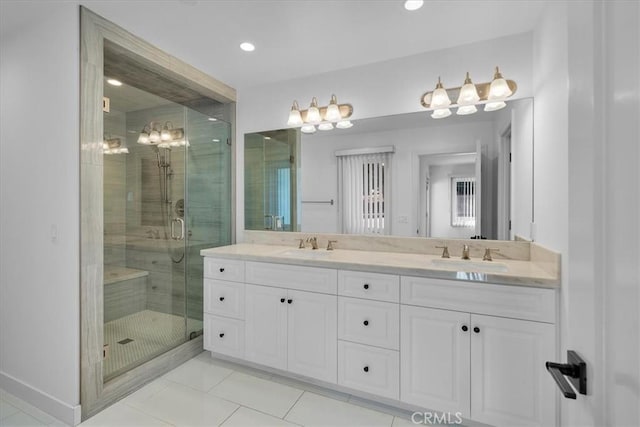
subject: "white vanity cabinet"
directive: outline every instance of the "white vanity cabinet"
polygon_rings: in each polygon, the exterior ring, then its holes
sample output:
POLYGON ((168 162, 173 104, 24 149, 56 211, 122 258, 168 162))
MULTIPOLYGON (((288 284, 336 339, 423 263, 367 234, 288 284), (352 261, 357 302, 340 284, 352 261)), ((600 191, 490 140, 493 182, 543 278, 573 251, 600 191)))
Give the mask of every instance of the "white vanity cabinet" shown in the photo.
POLYGON ((332 383, 337 382, 337 303, 336 288, 337 274, 336 270, 263 263, 248 262, 246 267, 247 279, 261 284, 247 283, 245 290, 245 357, 249 361, 332 383), (315 289, 320 292, 303 291, 298 289, 315 289))
POLYGON ((555 415, 556 395, 553 382, 545 370, 545 361, 555 358, 555 325, 552 323, 486 315, 487 312, 512 313, 514 306, 529 306, 518 315, 523 317, 549 320, 546 305, 534 303, 545 300, 555 308, 555 290, 549 289, 508 287, 499 285, 465 283, 414 277, 402 277, 401 336, 401 364, 402 368, 400 401, 435 410, 461 412, 463 417, 498 426, 552 426, 556 424, 555 415), (504 291, 499 302, 490 297, 504 291), (451 304, 464 311, 450 310, 451 304), (496 304, 505 306, 496 308, 496 304))
POLYGON ((204 348, 209 351, 239 358, 244 358, 245 327, 244 316, 245 303, 244 298, 245 287, 244 280, 244 261, 212 258, 207 257, 204 261, 203 303, 204 307, 203 321, 204 325, 204 348))
POLYGON ((553 379, 545 371, 545 360, 556 360, 556 331, 557 289, 386 274, 266 262, 217 259, 206 257, 205 262, 205 300, 204 343, 207 350, 323 382, 324 386, 389 403, 389 399, 405 408, 439 411, 496 426, 556 426, 556 393, 553 379))
POLYGON ((399 318, 399 276, 384 274, 340 270, 338 276, 338 384, 343 386, 392 399, 399 400, 399 339, 400 335, 399 318))

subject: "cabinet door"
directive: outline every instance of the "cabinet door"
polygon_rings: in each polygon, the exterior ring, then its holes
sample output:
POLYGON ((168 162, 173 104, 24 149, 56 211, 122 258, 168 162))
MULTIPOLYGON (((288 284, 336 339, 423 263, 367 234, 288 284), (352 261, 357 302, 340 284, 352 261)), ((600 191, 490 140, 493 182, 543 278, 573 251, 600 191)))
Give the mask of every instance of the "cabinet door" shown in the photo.
POLYGON ((463 417, 470 417, 470 315, 466 313, 402 305, 401 310, 401 325, 400 354, 401 364, 400 401, 439 411, 449 411, 453 414, 458 413, 463 417), (467 330, 463 330, 464 325, 467 330))
POLYGON ((257 363, 281 369, 287 369, 287 290, 279 288, 251 285, 247 284, 245 288, 245 356, 247 360, 257 363))
POLYGON ((471 398, 472 404, 471 419, 498 426, 556 426, 555 413, 555 384, 545 370, 545 361, 555 359, 555 327, 551 324, 479 315, 472 315, 471 352, 472 391, 471 398))
POLYGON ((295 373, 333 383, 337 383, 337 297, 333 295, 318 294, 309 292, 289 290, 288 305, 288 371, 295 373))

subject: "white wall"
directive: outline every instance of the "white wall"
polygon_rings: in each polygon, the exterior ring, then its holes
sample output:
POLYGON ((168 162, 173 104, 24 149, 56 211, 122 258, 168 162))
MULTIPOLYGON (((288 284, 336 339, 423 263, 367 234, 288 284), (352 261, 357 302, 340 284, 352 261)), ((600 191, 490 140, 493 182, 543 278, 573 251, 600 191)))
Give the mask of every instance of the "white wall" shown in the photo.
POLYGON ((562 398, 561 409, 562 426, 598 426, 603 425, 640 426, 639 404, 640 400, 640 271, 639 229, 640 205, 638 164, 640 152, 639 148, 640 96, 638 82, 640 71, 640 8, 637 2, 610 1, 606 2, 557 2, 550 5, 534 35, 535 135, 535 218, 538 242, 562 252, 561 323, 561 349, 558 360, 565 361, 567 349, 575 350, 586 360, 588 368, 588 395, 573 401, 562 398))
POLYGON ((0 47, 0 122, 0 233, 0 386, 8 388, 19 386, 51 398, 48 402, 63 412, 72 413, 79 402, 79 159, 78 121, 79 75, 79 16, 76 4, 40 3, 30 25, 13 34, 3 35, 0 47))
POLYGON ((533 95, 532 73, 532 33, 518 35, 437 51, 312 76, 243 90, 238 92, 237 129, 238 169, 237 176, 237 236, 241 239, 244 220, 244 210, 243 141, 244 134, 266 130, 285 128, 289 110, 294 99, 304 108, 314 95, 321 105, 326 105, 331 94, 336 94, 339 102, 350 102, 354 108, 353 118, 357 119, 420 111, 424 110, 419 101, 421 95, 435 87, 439 75, 447 87, 461 84, 465 72, 469 71, 475 82, 490 81, 495 66, 499 65, 505 77, 516 80, 518 84, 516 98, 529 97, 533 95))
MULTIPOLYGON (((392 234, 399 236, 415 236, 418 225, 419 193, 418 184, 419 164, 418 155, 427 154, 475 152, 478 139, 485 145, 494 145, 493 134, 493 126, 491 122, 475 122, 467 124, 447 125, 446 120, 440 125, 432 125, 428 127, 394 130, 392 131, 341 135, 338 130, 306 136, 302 139, 301 172, 302 200, 337 200, 337 163, 335 151, 343 149, 387 146, 394 145, 396 150, 393 156, 391 183, 392 201, 391 220, 392 234)), ((338 206, 302 204, 302 231, 325 232, 338 232, 338 206)))

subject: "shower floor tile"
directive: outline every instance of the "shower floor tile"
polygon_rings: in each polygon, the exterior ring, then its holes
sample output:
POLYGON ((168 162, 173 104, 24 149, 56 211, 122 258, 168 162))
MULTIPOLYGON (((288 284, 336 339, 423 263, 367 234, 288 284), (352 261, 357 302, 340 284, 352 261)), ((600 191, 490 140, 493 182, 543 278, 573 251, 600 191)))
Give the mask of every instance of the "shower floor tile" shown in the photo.
POLYGON ((104 324, 104 343, 109 345, 108 356, 104 361, 103 367, 105 380, 112 378, 136 366, 161 354, 185 341, 187 336, 190 332, 202 329, 202 321, 188 319, 185 332, 185 317, 148 310, 144 310, 109 322, 104 324))

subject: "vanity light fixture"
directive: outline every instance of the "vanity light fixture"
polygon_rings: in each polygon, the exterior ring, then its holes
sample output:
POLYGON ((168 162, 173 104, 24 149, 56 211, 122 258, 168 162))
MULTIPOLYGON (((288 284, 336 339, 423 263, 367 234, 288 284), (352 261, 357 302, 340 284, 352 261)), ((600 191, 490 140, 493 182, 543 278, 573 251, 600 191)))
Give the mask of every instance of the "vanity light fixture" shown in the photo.
POLYGON ((184 146, 189 146, 184 137, 184 128, 174 128, 172 123, 170 121, 166 121, 163 126, 158 122, 153 121, 144 126, 136 142, 142 145, 155 145, 161 148, 168 148, 184 146))
POLYGON ((498 67, 496 68, 492 82, 473 84, 467 71, 462 87, 445 89, 442 84, 439 78, 435 89, 422 95, 421 99, 421 103, 424 107, 433 111, 431 117, 435 119, 444 118, 451 115, 451 107, 457 107, 456 115, 466 115, 475 113, 478 110, 477 105, 484 104, 484 111, 496 111, 506 106, 505 100, 514 94, 517 89, 517 84, 512 80, 505 80, 498 67), (451 104, 451 99, 457 99, 456 104, 451 104))
POLYGON ((308 110, 300 110, 298 103, 294 101, 289 114, 288 125, 294 127, 301 127, 301 131, 308 134, 317 132, 315 130, 329 130, 333 129, 335 123, 335 128, 346 129, 354 125, 348 119, 353 114, 353 107, 349 104, 339 104, 335 95, 332 95, 328 106, 319 108, 317 98, 313 97, 308 110))

